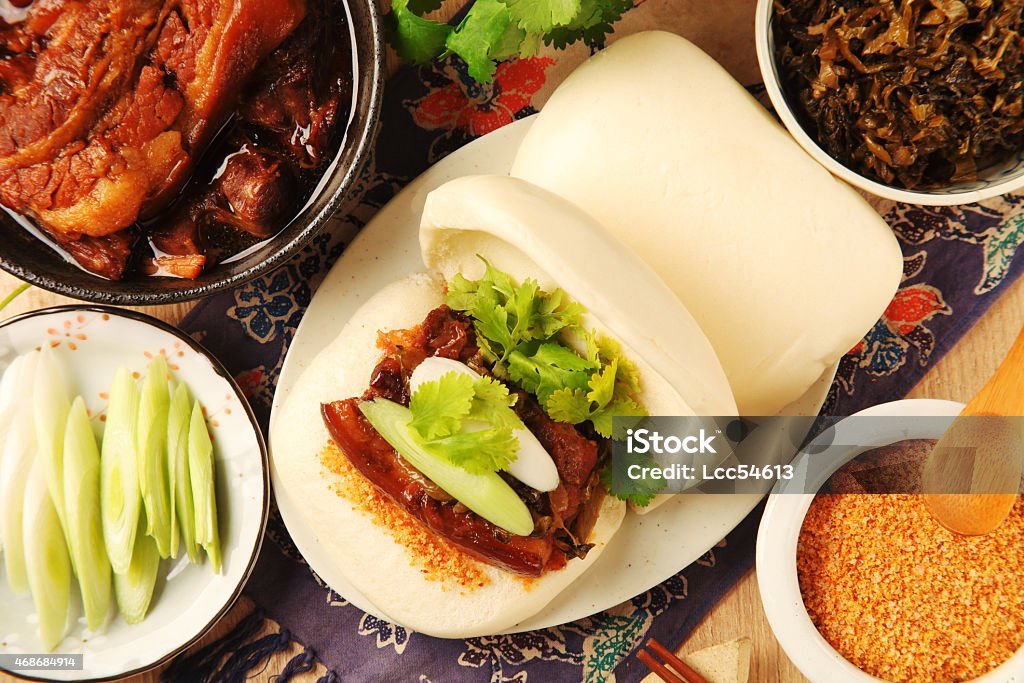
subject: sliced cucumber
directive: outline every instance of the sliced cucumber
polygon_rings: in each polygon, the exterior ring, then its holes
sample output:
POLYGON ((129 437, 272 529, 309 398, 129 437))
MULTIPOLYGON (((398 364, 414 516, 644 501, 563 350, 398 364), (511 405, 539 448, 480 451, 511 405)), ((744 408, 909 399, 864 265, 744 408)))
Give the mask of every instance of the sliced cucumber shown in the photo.
POLYGON ((205 419, 200 405, 197 400, 193 405, 188 436, 188 454, 190 480, 195 510, 195 530, 196 542, 202 545, 210 559, 214 572, 221 573, 221 558, 215 485, 215 468, 212 444, 205 419))
POLYGON ((34 463, 36 450, 33 427, 30 420, 13 424, 8 432, 4 446, 4 460, 0 470, 0 507, 4 508, 0 526, 0 534, 3 538, 5 575, 9 586, 17 593, 24 593, 29 587, 26 571, 22 532, 24 497, 27 479, 34 463))
POLYGON ((49 651, 55 649, 65 635, 68 619, 71 578, 71 567, 68 550, 55 507, 51 499, 45 479, 43 463, 37 461, 33 466, 28 478, 24 499, 23 522, 23 537, 27 575, 37 613, 40 638, 44 647, 49 651))
POLYGON ((149 365, 141 391, 137 429, 138 478, 147 521, 146 533, 154 538, 161 557, 169 557, 178 550, 172 548, 172 541, 176 536, 172 530, 177 521, 172 518, 168 483, 169 460, 167 448, 168 415, 170 403, 168 387, 168 370, 165 357, 157 355, 149 365))
POLYGON ((196 563, 201 561, 201 551, 196 539, 195 511, 190 476, 188 449, 188 439, 192 410, 192 402, 187 386, 181 382, 173 393, 168 421, 168 451, 172 464, 171 471, 172 506, 176 515, 182 543, 191 562, 196 563))
POLYGON ((31 395, 34 411, 34 418, 38 452, 48 490, 59 519, 66 533, 63 494, 63 450, 64 434, 70 403, 64 370, 54 350, 44 343, 38 360, 31 395))
POLYGON ((4 430, 12 420, 17 407, 24 397, 18 395, 17 376, 17 367, 23 363, 30 354, 15 357, 3 372, 0 382, 0 431, 4 430))
POLYGON ((155 540, 145 533, 146 522, 141 514, 138 520, 139 528, 137 532, 130 565, 126 572, 114 575, 114 590, 119 612, 128 624, 139 624, 146 616, 152 599, 160 564, 160 555, 155 540))
POLYGON ((443 454, 421 444, 410 424, 412 415, 408 408, 388 400, 379 398, 360 403, 359 408, 376 431, 404 458, 425 476, 478 515, 515 535, 528 536, 534 531, 534 523, 528 508, 511 487, 496 473, 473 474, 449 462, 443 454))
POLYGON ((103 535, 108 556, 114 572, 122 575, 129 570, 139 522, 141 503, 138 475, 137 436, 137 419, 139 403, 139 391, 130 371, 121 367, 115 374, 110 391, 101 452, 101 498, 103 535))
POLYGON ((5 574, 9 586, 17 593, 24 593, 30 589, 26 570, 23 537, 23 521, 24 495, 29 474, 35 461, 37 448, 31 402, 24 399, 30 392, 34 382, 35 368, 39 353, 33 352, 18 358, 8 369, 8 373, 12 373, 13 391, 23 398, 17 405, 8 429, 3 436, 3 459, 0 465, 0 536, 3 540, 5 574))
MULTIPOLYGON (((18 402, 16 399, 15 386, 16 367, 23 357, 15 357, 13 361, 9 364, 0 379, 0 444, 7 439, 18 402)), ((4 506, 0 504, 0 529, 3 527, 3 519, 5 515, 4 506)), ((0 446, 0 472, 3 468, 4 449, 0 446)), ((3 533, 0 531, 0 554, 3 550, 4 544, 3 533)), ((2 504, 3 498, 0 498, 2 504)))
POLYGON ((104 542, 100 496, 100 455, 83 398, 77 397, 73 402, 69 411, 63 447, 64 459, 63 467, 65 512, 71 555, 74 559, 87 625, 91 630, 96 631, 104 624, 109 613, 111 593, 111 567, 104 542))

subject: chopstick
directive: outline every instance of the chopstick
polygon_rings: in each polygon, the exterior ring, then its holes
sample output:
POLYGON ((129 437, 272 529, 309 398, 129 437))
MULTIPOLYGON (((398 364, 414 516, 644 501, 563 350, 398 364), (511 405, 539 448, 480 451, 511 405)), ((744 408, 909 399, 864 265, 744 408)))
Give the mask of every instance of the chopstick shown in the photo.
POLYGON ((638 651, 637 658, 642 662, 664 681, 668 683, 708 683, 706 679, 686 664, 674 654, 654 639, 648 639, 646 646, 651 650, 643 649, 638 651), (655 659, 656 654, 662 661, 655 659))

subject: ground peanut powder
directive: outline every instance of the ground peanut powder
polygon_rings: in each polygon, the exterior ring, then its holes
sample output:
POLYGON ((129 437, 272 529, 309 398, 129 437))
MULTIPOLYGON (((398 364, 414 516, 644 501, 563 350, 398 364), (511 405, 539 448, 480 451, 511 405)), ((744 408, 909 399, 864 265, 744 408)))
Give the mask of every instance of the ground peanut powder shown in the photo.
POLYGON ((942 683, 974 679, 1006 661, 1024 642, 1024 505, 1019 500, 1007 519, 991 536, 966 537, 953 534, 936 523, 917 494, 817 494, 805 519, 799 539, 797 562, 800 587, 808 613, 821 634, 843 657, 867 673, 892 682, 942 683))

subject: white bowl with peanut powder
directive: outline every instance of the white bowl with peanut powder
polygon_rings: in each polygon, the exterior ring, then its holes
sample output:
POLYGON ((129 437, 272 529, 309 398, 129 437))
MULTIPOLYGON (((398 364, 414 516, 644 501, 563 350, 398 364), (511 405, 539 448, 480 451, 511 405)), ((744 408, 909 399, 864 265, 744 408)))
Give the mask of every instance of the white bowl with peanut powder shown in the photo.
POLYGON ((774 634, 796 667, 813 682, 844 683, 970 681, 974 683, 1021 683, 1024 679, 1024 651, 1018 640, 1024 630, 1024 613, 1019 608, 1024 600, 1024 507, 1019 503, 1008 521, 989 537, 955 537, 933 521, 916 494, 881 494, 822 496, 816 494, 838 469, 866 451, 914 439, 937 439, 963 406, 954 402, 918 398, 877 405, 842 421, 810 443, 793 462, 796 478, 778 484, 769 500, 759 530, 756 555, 757 574, 763 606, 774 634))

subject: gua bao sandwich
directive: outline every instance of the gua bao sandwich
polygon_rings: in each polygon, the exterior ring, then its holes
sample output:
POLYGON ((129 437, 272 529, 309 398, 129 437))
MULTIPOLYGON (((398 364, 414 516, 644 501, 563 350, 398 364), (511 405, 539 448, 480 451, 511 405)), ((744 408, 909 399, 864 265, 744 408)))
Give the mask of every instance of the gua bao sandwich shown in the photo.
POLYGON ((728 376, 739 410, 745 416, 775 416, 800 397, 871 329, 899 286, 903 269, 902 253, 891 229, 864 199, 811 158, 753 97, 715 61, 686 39, 666 32, 652 31, 624 37, 584 63, 560 84, 533 123, 518 150, 511 173, 561 195, 592 215, 650 264, 680 298, 708 336, 728 376))
POLYGON ((618 416, 663 415, 734 415, 737 411, 726 377, 708 340, 678 298, 647 265, 585 213, 560 197, 518 179, 479 175, 451 181, 428 195, 419 232, 423 259, 430 271, 393 283, 368 300, 303 374, 283 405, 278 424, 289 425, 288 449, 274 449, 277 475, 311 525, 338 530, 322 546, 350 583, 381 614, 412 629, 447 638, 498 632, 516 625, 542 608, 594 563, 622 522, 626 503, 608 494, 604 478, 618 416))

